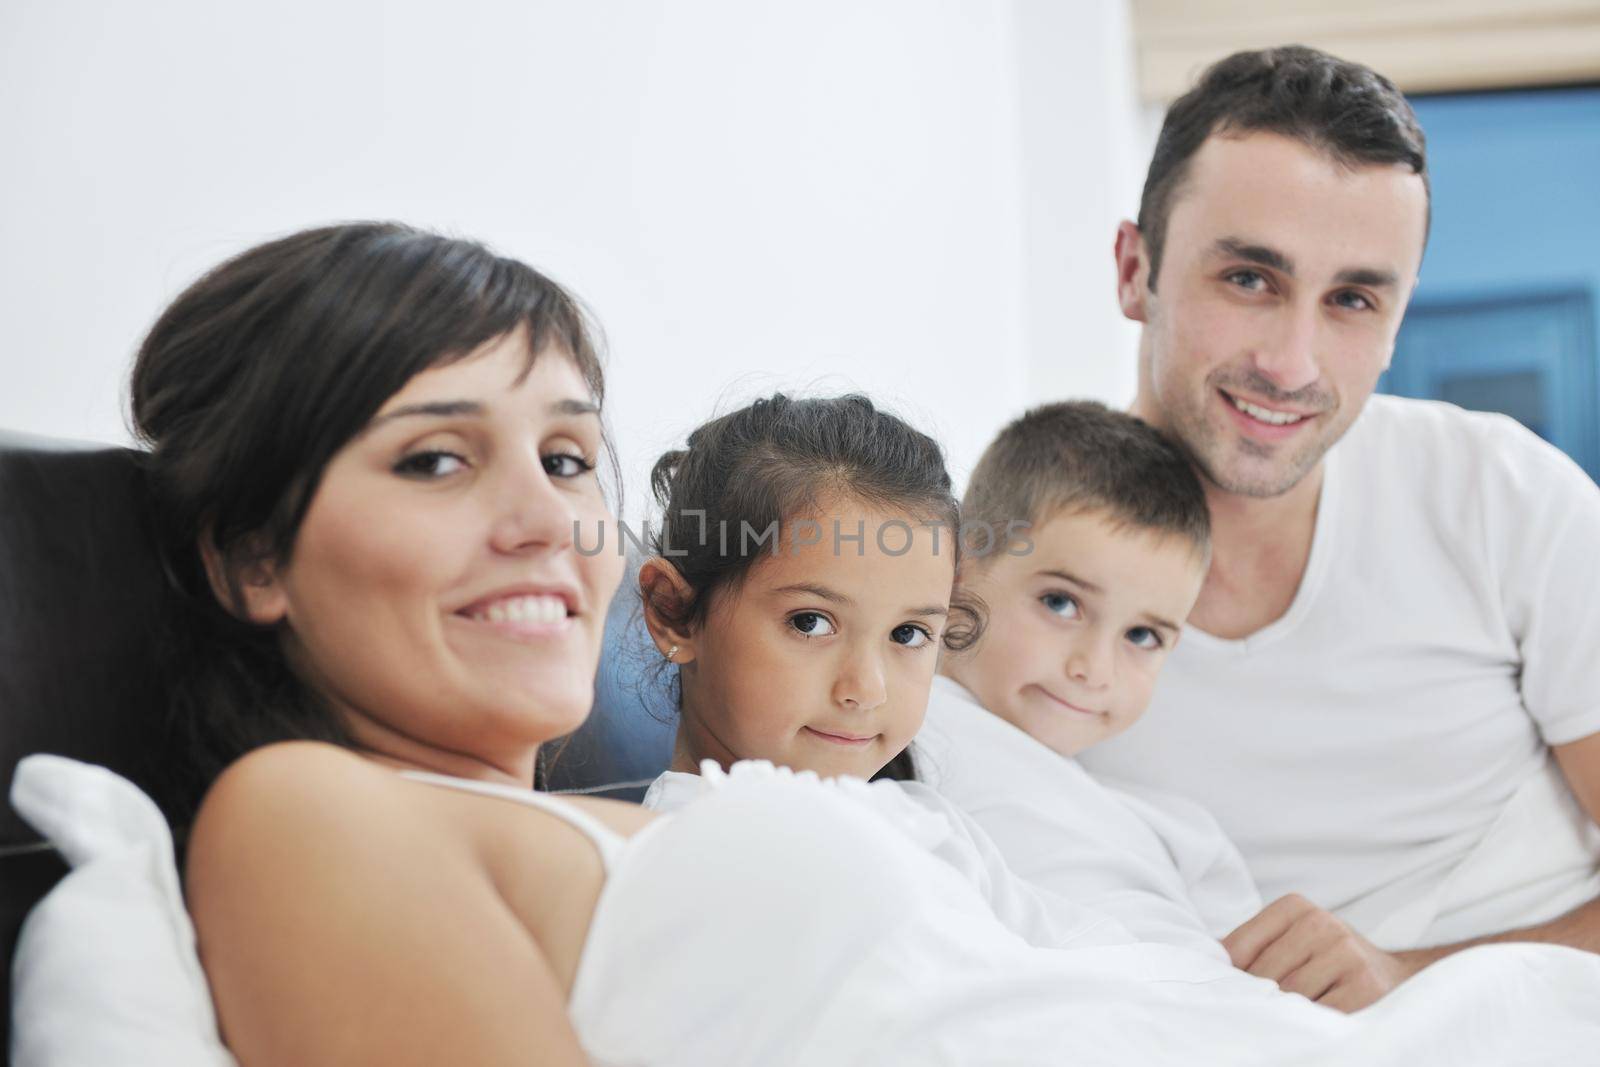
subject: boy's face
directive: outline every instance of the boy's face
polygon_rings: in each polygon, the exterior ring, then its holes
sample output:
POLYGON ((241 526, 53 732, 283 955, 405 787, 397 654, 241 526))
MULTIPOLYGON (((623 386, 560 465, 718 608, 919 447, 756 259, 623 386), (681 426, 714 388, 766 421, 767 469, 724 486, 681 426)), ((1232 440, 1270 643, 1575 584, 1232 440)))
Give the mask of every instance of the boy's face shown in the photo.
POLYGON ((1067 757, 1127 729, 1146 710, 1159 671, 1200 591, 1206 563, 1187 539, 1115 526, 1102 511, 1062 512, 1030 531, 1033 548, 1027 555, 998 554, 974 563, 966 585, 985 600, 989 610, 987 629, 975 649, 947 659, 940 669, 969 689, 990 710, 1067 757))

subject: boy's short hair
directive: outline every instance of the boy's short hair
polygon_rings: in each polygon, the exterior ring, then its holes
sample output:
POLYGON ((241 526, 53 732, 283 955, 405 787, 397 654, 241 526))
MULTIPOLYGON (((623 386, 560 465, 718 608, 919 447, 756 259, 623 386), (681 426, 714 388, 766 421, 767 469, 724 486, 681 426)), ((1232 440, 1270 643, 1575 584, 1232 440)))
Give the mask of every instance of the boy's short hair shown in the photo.
POLYGON ((1139 418, 1091 401, 1065 401, 1034 407, 1002 429, 983 454, 971 476, 962 505, 962 524, 985 523, 994 531, 1019 520, 1037 526, 1063 511, 1103 511, 1117 525, 1186 538, 1204 558, 1210 551, 1210 519, 1202 484, 1188 460, 1170 440, 1139 418))

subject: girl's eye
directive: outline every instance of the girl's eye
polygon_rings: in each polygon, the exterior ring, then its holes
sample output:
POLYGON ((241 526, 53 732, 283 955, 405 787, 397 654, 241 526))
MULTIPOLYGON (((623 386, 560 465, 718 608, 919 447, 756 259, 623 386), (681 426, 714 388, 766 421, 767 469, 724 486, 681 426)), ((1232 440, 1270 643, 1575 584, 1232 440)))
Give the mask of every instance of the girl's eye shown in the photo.
POLYGON ((1051 592, 1043 595, 1038 599, 1051 612, 1063 618, 1076 618, 1080 615, 1079 606, 1074 598, 1069 594, 1058 592, 1051 592))
POLYGON ((444 477, 466 468, 466 460, 457 454, 441 450, 425 450, 405 456, 393 468, 396 474, 421 479, 431 479, 444 477))
POLYGON ((789 624, 804 637, 810 638, 830 635, 836 632, 831 622, 824 616, 816 612, 802 612, 790 617, 789 624))
POLYGON ((554 453, 543 457, 544 468, 552 477, 563 478, 573 478, 580 477, 594 469, 594 464, 580 455, 571 453, 554 453))
POLYGON ((1141 649, 1153 650, 1163 647, 1163 640, 1156 631, 1148 627, 1137 627, 1128 631, 1126 635, 1129 641, 1141 649))
POLYGON ((908 623, 897 627, 891 632, 891 639, 897 643, 909 648, 920 648, 934 640, 931 632, 923 626, 908 623))

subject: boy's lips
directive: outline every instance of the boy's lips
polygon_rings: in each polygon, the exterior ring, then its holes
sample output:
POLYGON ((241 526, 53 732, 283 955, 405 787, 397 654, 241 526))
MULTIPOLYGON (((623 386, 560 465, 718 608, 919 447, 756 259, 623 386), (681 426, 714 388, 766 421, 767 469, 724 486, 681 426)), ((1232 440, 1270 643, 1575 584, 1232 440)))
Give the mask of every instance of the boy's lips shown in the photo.
POLYGON ((1058 696, 1042 686, 1036 685, 1034 688, 1044 695, 1054 703, 1079 715, 1092 718, 1098 718, 1105 717, 1109 712, 1095 710, 1075 704, 1058 696))

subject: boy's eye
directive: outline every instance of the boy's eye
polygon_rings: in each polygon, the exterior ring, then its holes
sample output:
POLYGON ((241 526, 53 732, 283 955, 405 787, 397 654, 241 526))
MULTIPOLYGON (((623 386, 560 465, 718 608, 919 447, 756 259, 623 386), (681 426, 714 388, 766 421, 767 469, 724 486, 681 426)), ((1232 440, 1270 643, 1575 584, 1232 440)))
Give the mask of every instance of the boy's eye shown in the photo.
POLYGON ((920 648, 934 640, 931 632, 923 626, 908 623, 897 627, 891 632, 891 639, 897 643, 909 648, 920 648))
POLYGON ((562 478, 577 478, 594 469, 594 464, 581 455, 563 452, 548 455, 543 458, 544 470, 553 477, 562 478))
POLYGON ((1058 592, 1051 592, 1042 595, 1039 600, 1049 611, 1063 618, 1076 618, 1080 614, 1079 607, 1075 599, 1069 594, 1058 592))
POLYGON ((396 474, 422 479, 441 478, 466 468, 466 460, 458 454, 442 450, 425 450, 410 454, 402 458, 393 468, 396 474))
POLYGON ((1136 627, 1128 631, 1126 635, 1129 641, 1137 647, 1144 649, 1158 649, 1164 646, 1161 636, 1154 629, 1147 627, 1136 627))
POLYGON ((816 612, 802 612, 790 617, 789 624, 804 637, 817 637, 830 635, 836 632, 831 622, 824 616, 816 612))

